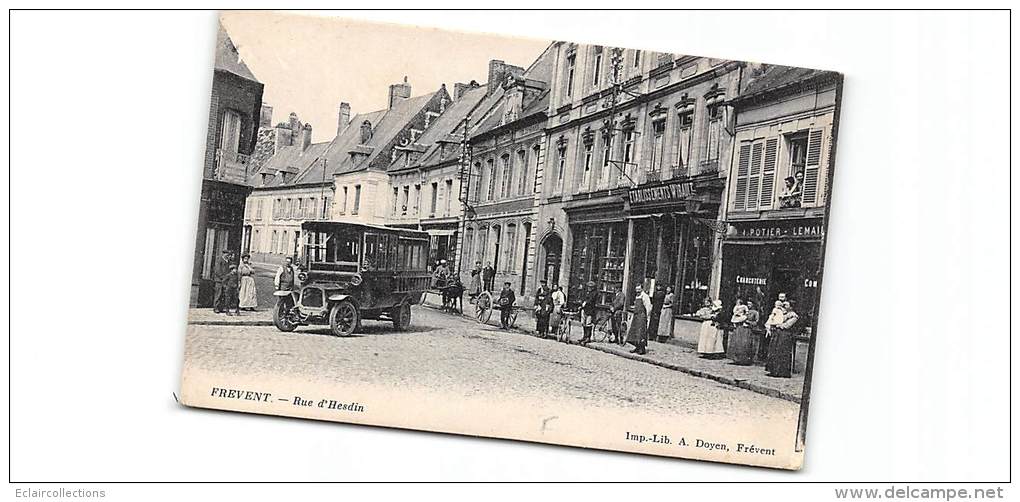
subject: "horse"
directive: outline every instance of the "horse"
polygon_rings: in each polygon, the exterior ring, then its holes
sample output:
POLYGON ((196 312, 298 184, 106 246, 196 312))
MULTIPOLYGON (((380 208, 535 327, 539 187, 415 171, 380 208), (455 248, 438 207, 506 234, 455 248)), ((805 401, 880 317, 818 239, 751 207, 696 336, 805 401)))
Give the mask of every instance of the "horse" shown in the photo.
POLYGON ((438 289, 442 292, 443 305, 443 309, 449 312, 457 313, 462 311, 463 307, 462 303, 462 299, 465 288, 459 278, 454 277, 449 279, 442 285, 438 289))

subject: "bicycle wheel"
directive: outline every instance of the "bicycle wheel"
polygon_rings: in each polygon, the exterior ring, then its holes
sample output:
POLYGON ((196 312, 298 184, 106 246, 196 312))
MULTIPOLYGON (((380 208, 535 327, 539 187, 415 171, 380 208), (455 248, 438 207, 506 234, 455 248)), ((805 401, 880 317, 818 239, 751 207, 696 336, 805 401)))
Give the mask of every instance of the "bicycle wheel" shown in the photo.
POLYGON ((491 317, 492 313, 493 299, 491 295, 488 291, 483 291, 476 299, 475 305, 476 311, 476 320, 484 324, 488 322, 491 317))
POLYGON ((593 329, 592 340, 596 342, 605 342, 610 337, 612 326, 610 316, 602 316, 595 324, 593 329))

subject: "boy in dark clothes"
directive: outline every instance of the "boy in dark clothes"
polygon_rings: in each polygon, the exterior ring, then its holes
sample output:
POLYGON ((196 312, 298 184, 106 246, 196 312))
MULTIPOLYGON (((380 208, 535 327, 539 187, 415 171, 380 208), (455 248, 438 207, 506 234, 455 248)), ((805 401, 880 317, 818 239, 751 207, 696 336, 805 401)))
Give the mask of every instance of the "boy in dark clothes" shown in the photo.
POLYGON ((227 315, 240 315, 239 300, 239 292, 240 278, 236 265, 230 264, 228 272, 224 280, 224 289, 226 289, 227 303, 227 315), (233 308, 234 314, 230 313, 233 308))
POLYGON ((501 317, 500 321, 502 329, 509 329, 510 318, 516 299, 515 294, 511 288, 510 282, 505 282, 499 298, 497 302, 498 307, 501 311, 501 317))

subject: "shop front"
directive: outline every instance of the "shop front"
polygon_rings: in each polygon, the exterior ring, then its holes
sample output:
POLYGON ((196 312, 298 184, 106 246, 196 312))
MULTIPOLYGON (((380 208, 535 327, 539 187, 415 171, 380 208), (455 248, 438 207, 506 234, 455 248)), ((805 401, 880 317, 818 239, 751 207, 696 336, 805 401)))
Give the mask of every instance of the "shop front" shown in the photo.
POLYGON ((731 309, 737 298, 754 303, 762 318, 766 319, 780 296, 785 296, 800 319, 797 340, 795 371, 803 371, 806 362, 807 344, 812 340, 812 327, 817 314, 824 233, 823 219, 819 218, 796 218, 781 220, 730 221, 731 229, 723 242, 723 264, 720 294, 726 308, 731 309))
POLYGON ((584 201, 565 208, 570 229, 569 266, 568 282, 566 289, 568 303, 578 303, 583 296, 587 283, 594 282, 599 293, 600 304, 608 308, 617 292, 624 288, 626 256, 628 243, 628 224, 622 216, 624 206, 620 197, 616 196, 593 201, 584 201))

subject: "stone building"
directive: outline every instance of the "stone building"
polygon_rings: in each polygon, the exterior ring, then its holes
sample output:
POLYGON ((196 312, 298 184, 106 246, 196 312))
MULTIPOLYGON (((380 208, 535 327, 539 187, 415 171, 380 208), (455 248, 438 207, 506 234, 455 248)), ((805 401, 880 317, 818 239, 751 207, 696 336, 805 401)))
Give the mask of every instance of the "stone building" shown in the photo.
POLYGON ((487 86, 473 81, 467 84, 456 84, 452 102, 441 115, 428 117, 424 132, 413 142, 396 147, 397 155, 388 170, 390 179, 389 212, 386 225, 424 230, 430 234, 430 267, 440 260, 446 260, 451 267, 456 265, 455 253, 462 215, 460 166, 462 157, 462 143, 471 118, 492 99, 487 86), (421 200, 416 199, 421 193, 421 200))
POLYGON ((497 60, 490 62, 489 79, 485 106, 481 106, 470 131, 471 161, 471 182, 464 191, 468 205, 468 214, 460 240, 461 280, 468 284, 470 270, 475 262, 495 268, 494 289, 499 289, 507 281, 518 295, 520 305, 530 306, 535 285, 534 249, 536 222, 535 193, 539 167, 543 161, 547 113, 549 106, 549 81, 556 55, 550 46, 526 70, 497 60))
POLYGON ((251 171, 250 157, 254 151, 263 91, 263 86, 245 65, 224 29, 220 26, 217 37, 203 173, 190 302, 194 306, 211 306, 213 299, 213 265, 226 249, 239 256, 242 246, 242 230, 245 199, 250 191, 245 182, 251 171))
POLYGON ((704 298, 718 295, 720 234, 717 230, 724 196, 725 179, 733 144, 733 113, 725 103, 738 94, 742 63, 657 52, 558 42, 553 45, 556 64, 551 86, 546 155, 537 201, 539 228, 536 272, 551 282, 557 281, 568 290, 568 302, 578 299, 585 284, 594 281, 606 305, 618 290, 624 290, 629 303, 638 284, 651 291, 658 287, 672 286, 677 293, 677 332, 695 332, 697 322, 688 316, 704 298))
MULTIPOLYGON (((785 293, 802 320, 799 341, 802 346, 811 340, 821 283, 826 210, 831 177, 836 114, 842 77, 837 73, 780 66, 752 66, 746 73, 742 93, 730 102, 735 110, 736 153, 729 165, 728 201, 724 209, 729 232, 723 238, 721 300, 730 308, 738 297, 755 302, 762 312, 768 312, 780 293, 785 293)), ((802 371, 807 350, 798 349, 796 370, 802 371)))

